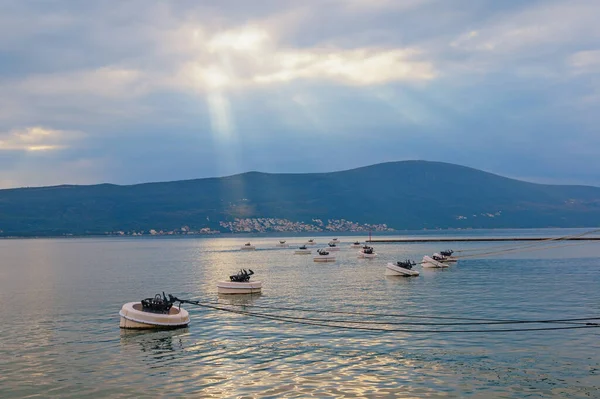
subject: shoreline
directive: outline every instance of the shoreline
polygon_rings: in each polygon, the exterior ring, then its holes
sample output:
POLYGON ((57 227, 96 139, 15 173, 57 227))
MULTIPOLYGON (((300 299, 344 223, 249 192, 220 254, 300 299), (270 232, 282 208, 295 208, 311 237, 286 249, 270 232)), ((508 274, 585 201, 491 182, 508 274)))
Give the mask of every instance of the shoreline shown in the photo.
POLYGON ((373 232, 370 240, 368 232, 337 231, 317 232, 310 234, 306 232, 252 232, 240 233, 224 232, 212 234, 194 234, 122 235, 99 234, 39 235, 0 235, 0 240, 37 239, 82 239, 86 238, 93 239, 103 238, 110 239, 120 238, 131 239, 154 239, 243 238, 266 238, 289 237, 307 238, 328 237, 346 237, 350 238, 365 237, 361 241, 373 243, 415 243, 438 242, 485 242, 520 241, 539 241, 557 239, 568 236, 560 240, 579 241, 600 241, 600 235, 597 227, 549 227, 535 228, 527 227, 525 228, 484 228, 480 229, 398 230, 391 232, 373 232), (563 233, 570 231, 574 233, 578 231, 583 233, 586 229, 590 237, 571 234, 572 238, 563 233), (512 232, 512 234, 503 236, 502 232, 512 232), (540 235, 533 235, 534 230, 540 235), (550 236, 544 236, 540 234, 550 234, 550 236), (489 234, 478 236, 486 232, 489 234))

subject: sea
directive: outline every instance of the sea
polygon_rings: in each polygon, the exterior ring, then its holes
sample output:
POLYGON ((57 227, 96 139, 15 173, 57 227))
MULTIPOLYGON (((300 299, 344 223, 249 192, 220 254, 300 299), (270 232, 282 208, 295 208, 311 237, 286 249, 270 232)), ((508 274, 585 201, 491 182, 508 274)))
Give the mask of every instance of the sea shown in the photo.
MULTIPOLYGON (((600 329, 586 323, 600 323, 600 241, 392 243, 374 244, 377 259, 360 259, 350 243, 367 239, 362 234, 338 236, 341 242, 335 263, 314 263, 312 256, 294 255, 294 249, 310 237, 265 235, 261 236, 5 239, 0 242, 0 398, 135 398, 152 397, 257 398, 600 398, 600 329), (119 329, 120 306, 165 292, 212 307, 184 304, 192 319, 187 328, 165 331, 136 331, 119 329), (461 259, 446 269, 423 269, 418 264, 419 277, 407 278, 384 275, 386 263, 409 259, 419 262, 423 256, 451 248, 461 259), (216 284, 242 268, 254 270, 253 280, 263 281, 262 295, 218 296, 216 284), (239 250, 248 240, 258 248, 255 252, 239 250), (276 248, 278 240, 286 240, 291 248, 276 248), (513 322, 559 320, 563 322, 521 323, 513 322)), ((397 237, 557 237, 582 234, 587 229, 543 229, 400 232, 397 237)), ((320 235, 313 237, 322 248, 334 235, 320 235)))

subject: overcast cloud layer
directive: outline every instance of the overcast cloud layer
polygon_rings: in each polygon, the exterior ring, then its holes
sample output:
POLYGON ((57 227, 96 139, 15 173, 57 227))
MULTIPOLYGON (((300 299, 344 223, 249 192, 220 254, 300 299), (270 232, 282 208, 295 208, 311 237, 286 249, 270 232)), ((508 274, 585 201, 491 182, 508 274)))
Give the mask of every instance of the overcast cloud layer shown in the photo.
POLYGON ((270 172, 307 172, 339 170, 386 161, 418 159, 452 162, 531 181, 600 185, 600 0, 535 1, 457 0, 315 0, 191 1, 128 0, 84 1, 76 0, 34 1, 6 0, 0 2, 0 187, 109 182, 122 184, 216 176, 255 170, 270 172))

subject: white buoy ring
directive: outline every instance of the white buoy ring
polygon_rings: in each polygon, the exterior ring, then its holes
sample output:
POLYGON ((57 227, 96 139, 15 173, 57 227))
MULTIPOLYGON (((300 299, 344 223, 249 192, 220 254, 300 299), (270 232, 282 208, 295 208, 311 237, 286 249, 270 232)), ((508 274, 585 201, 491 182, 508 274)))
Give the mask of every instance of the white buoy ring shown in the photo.
POLYGON ((295 249, 295 254, 300 255, 310 255, 312 252, 312 250, 308 249, 297 249, 296 251, 295 249))
POLYGON ((359 250, 358 255, 359 258, 372 259, 377 257, 377 254, 375 253, 369 254, 362 252, 364 251, 360 251, 359 250))
POLYGON ((334 262, 336 261, 336 257, 331 255, 319 255, 313 258, 314 263, 315 262, 334 262))
POLYGON ((428 256, 424 256, 422 260, 422 267, 427 268, 446 268, 449 266, 448 265, 437 261, 432 258, 428 256))
POLYGON ((249 294, 260 293, 262 288, 262 281, 243 282, 221 281, 217 283, 218 293, 221 294, 249 294))
POLYGON ((390 262, 391 263, 387 263, 385 275, 390 276, 419 276, 419 272, 411 269, 407 269, 390 262))
POLYGON ((168 313, 164 314, 160 313, 155 313, 143 311, 141 302, 131 302, 123 305, 119 313, 121 318, 120 323, 120 328, 135 328, 139 329, 158 328, 178 328, 187 326, 190 322, 189 313, 184 309, 177 307, 171 307, 168 313))

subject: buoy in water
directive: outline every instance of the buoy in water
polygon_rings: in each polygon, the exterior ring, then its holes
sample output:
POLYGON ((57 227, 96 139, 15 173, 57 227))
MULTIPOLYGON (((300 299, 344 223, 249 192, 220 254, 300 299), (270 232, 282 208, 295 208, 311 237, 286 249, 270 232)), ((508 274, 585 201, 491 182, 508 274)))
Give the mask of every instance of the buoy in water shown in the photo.
POLYGON ((127 329, 169 329, 185 327, 189 324, 190 320, 188 312, 180 307, 173 307, 174 301, 167 299, 163 292, 163 298, 158 294, 153 298, 149 298, 145 299, 140 302, 130 302, 123 305, 119 313, 120 317, 120 327, 127 329))
POLYGON ((236 275, 230 275, 230 281, 221 281, 217 283, 218 294, 251 294, 260 293, 262 288, 262 281, 256 281, 250 282, 250 276, 255 273, 249 268, 247 272, 245 269, 241 269, 236 275))
POLYGON ((446 268, 449 266, 448 265, 441 262, 439 262, 428 256, 424 256, 421 263, 423 268, 446 268))
POLYGON ((372 259, 376 257, 377 257, 377 255, 374 251, 373 247, 370 247, 366 245, 358 252, 358 258, 372 259))
POLYGON ((438 262, 443 263, 456 263, 457 261, 458 260, 454 257, 451 257, 443 255, 439 253, 435 253, 430 257, 433 259, 438 262))
POLYGON ((240 282, 222 281, 217 283, 218 294, 248 294, 261 293, 262 285, 262 281, 244 282, 240 282))
POLYGON ((309 255, 312 253, 311 249, 308 249, 306 245, 302 245, 304 246, 300 246, 295 252, 296 255, 309 255))
POLYGON ((416 265, 413 261, 407 260, 403 262, 387 263, 385 275, 388 276, 419 276, 419 272, 411 269, 416 265))
POLYGON ((313 258, 314 262, 334 262, 336 261, 336 257, 328 252, 326 249, 320 249, 317 251, 317 255, 313 258))

